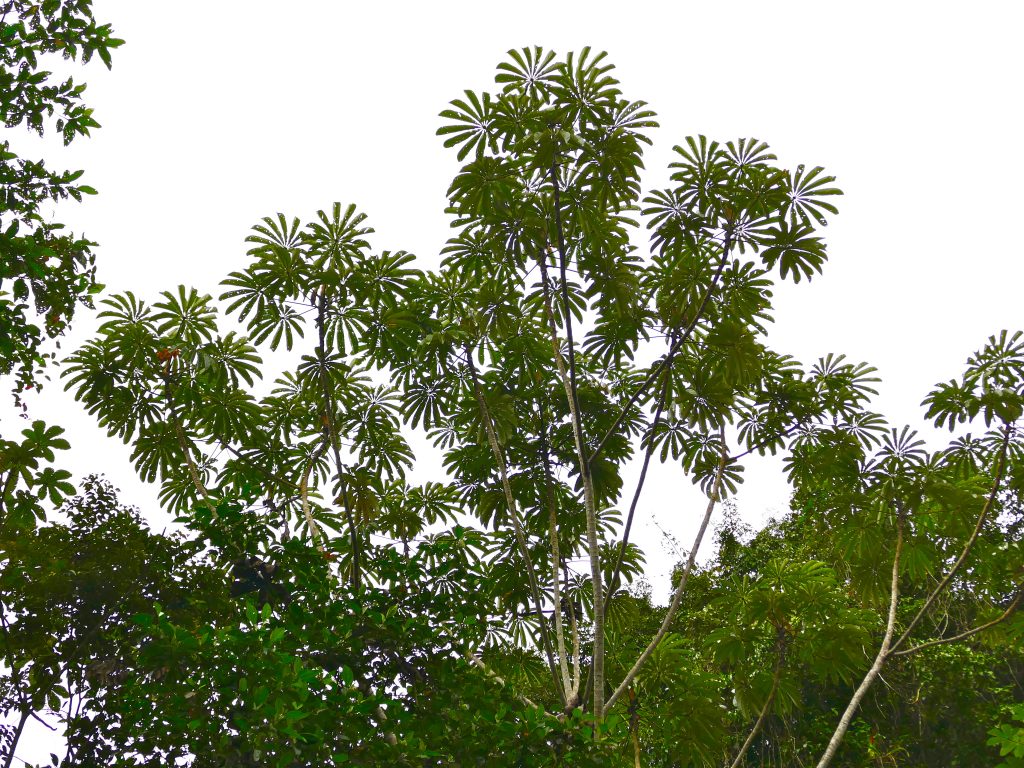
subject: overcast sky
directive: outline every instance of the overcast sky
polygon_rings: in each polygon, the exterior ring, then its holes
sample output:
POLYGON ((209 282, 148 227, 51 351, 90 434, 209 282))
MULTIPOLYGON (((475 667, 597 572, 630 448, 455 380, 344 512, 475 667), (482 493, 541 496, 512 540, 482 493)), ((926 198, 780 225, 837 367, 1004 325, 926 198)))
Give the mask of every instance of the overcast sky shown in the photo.
MULTIPOLYGON (((666 185, 672 145, 698 132, 723 141, 744 136, 767 140, 784 164, 825 165, 847 194, 826 233, 832 261, 814 282, 780 290, 769 345, 809 363, 831 351, 876 364, 884 381, 876 407, 897 424, 921 425, 920 401, 933 383, 958 375, 965 357, 998 330, 1024 327, 1019 298, 1024 269, 1018 237, 1024 170, 1021 136, 1022 14, 1017 3, 627 2, 290 3, 96 0, 96 14, 126 40, 109 73, 97 64, 86 69, 87 98, 103 128, 49 159, 53 165, 87 169, 84 181, 99 189, 99 197, 62 206, 57 217, 98 242, 100 282, 147 297, 183 282, 214 293, 221 278, 243 264, 244 238, 253 222, 278 211, 306 218, 335 201, 357 203, 375 228, 374 248, 411 250, 431 267, 450 230, 442 209, 457 160, 435 135, 439 111, 464 89, 491 89, 495 67, 511 47, 541 45, 562 53, 587 46, 610 53, 626 98, 647 100, 661 122, 647 155, 645 188, 666 185)), ((56 383, 30 403, 30 416, 68 425, 74 449, 67 464, 78 473, 103 470, 147 513, 156 508, 156 491, 133 480, 126 447, 103 436, 56 383)), ((648 551, 657 594, 674 557, 650 517, 686 542, 697 509, 679 507, 678 478, 661 471, 652 488, 638 540, 648 551)), ((755 524, 785 507, 786 494, 775 464, 756 469, 739 499, 741 513, 755 524)), ((4 403, 4 434, 17 424, 4 403)), ((48 739, 36 737, 32 746, 44 757, 48 739)), ((30 145, 16 132, 14 149, 30 145)))

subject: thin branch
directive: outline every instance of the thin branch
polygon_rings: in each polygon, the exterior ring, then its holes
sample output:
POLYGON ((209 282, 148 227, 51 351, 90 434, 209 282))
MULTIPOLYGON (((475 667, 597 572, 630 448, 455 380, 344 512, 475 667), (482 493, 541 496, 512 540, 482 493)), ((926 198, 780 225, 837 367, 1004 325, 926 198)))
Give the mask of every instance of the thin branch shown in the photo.
POLYGON ((333 452, 338 481, 342 491, 343 508, 350 535, 350 544, 352 548, 352 585, 358 589, 361 580, 359 534, 352 514, 344 474, 344 467, 340 454, 339 438, 334 422, 334 402, 327 379, 325 366, 326 358, 326 327, 325 320, 327 308, 327 298, 326 290, 321 290, 317 307, 316 323, 318 330, 319 344, 318 351, 321 362, 319 373, 324 408, 322 416, 325 429, 325 436, 333 452))
POLYGON ((714 509, 719 499, 728 456, 724 442, 724 427, 719 429, 723 440, 723 449, 703 519, 693 544, 671 602, 659 629, 607 702, 607 708, 611 707, 633 682, 643 666, 666 635, 679 607, 683 593, 714 509))
POLYGON ((16 748, 24 731, 24 727, 28 719, 29 715, 29 711, 21 711, 18 725, 8 747, 8 752, 4 763, 3 768, 10 768, 15 755, 16 748))
POLYGON ((5 501, 12 495, 17 482, 18 473, 13 466, 8 472, 0 497, 0 527, 6 520, 7 513, 5 501))
POLYGON ((959 641, 980 633, 1001 623, 1010 618, 1017 609, 1024 594, 1024 585, 1020 585, 1014 598, 1003 614, 993 620, 953 636, 935 639, 904 649, 892 651, 890 655, 897 656, 910 655, 926 648, 959 641))
POLYGON ((169 416, 176 435, 177 441, 184 455, 188 471, 193 484, 199 493, 204 503, 212 513, 216 513, 216 508, 212 503, 208 491, 203 482, 197 466, 194 461, 183 428, 175 410, 169 377, 165 377, 165 395, 167 402, 169 416))
MULTIPOLYGON (((609 598, 618 587, 621 572, 635 514, 648 472, 650 463, 656 448, 654 433, 660 421, 667 399, 670 387, 670 376, 671 358, 665 364, 666 377, 659 398, 650 430, 648 442, 636 488, 628 511, 615 565, 609 582, 607 591, 609 598)), ((674 356, 675 352, 670 352, 670 357, 674 356)), ((604 609, 607 614, 607 601, 604 609)))
POLYGON ((771 688, 767 699, 764 704, 754 725, 729 768, 738 768, 743 760, 746 753, 759 732, 775 699, 781 679, 785 652, 784 634, 780 628, 780 636, 777 645, 777 656, 771 688))
MULTIPOLYGON (((723 246, 722 258, 692 320, 669 350, 669 355, 674 355, 688 340, 700 321, 727 263, 732 244, 732 231, 726 231, 723 246)), ((665 366, 670 357, 667 356, 652 368, 644 380, 627 400, 615 421, 604 434, 589 457, 587 462, 592 463, 600 454, 606 443, 622 423, 628 414, 629 410, 641 396, 647 388, 657 377, 665 366)))
MULTIPOLYGON (((581 701, 579 697, 581 682, 581 644, 575 603, 569 599, 568 607, 572 640, 572 653, 573 675, 572 697, 575 706, 581 701)), ((569 574, 568 567, 564 562, 562 566, 567 588, 569 584, 569 574)))
POLYGON ((300 484, 301 507, 303 515, 312 538, 318 550, 324 553, 323 538, 323 533, 313 518, 310 508, 308 496, 308 488, 311 472, 317 460, 327 449, 327 443, 325 442, 311 455, 300 484))
POLYGON ((567 694, 560 685, 558 669, 554 659, 554 654, 543 616, 543 607, 534 566, 529 551, 524 529, 508 478, 505 460, 495 433, 490 412, 486 404, 470 349, 466 348, 466 356, 474 390, 489 444, 496 463, 519 550, 523 560, 538 620, 542 641, 547 658, 550 671, 563 704, 566 702, 567 694))
POLYGON ((730 461, 736 461, 745 457, 763 448, 780 439, 784 440, 789 437, 803 425, 801 424, 795 424, 787 429, 760 442, 741 452, 730 457, 730 461))
MULTIPOLYGON (((579 406, 574 344, 571 307, 568 286, 567 273, 568 261, 564 238, 564 230, 561 213, 560 185, 555 160, 553 156, 550 168, 550 176, 553 186, 553 199, 560 273, 560 290, 565 316, 565 323, 568 352, 570 391, 569 395, 575 411, 579 413, 579 406)), ((542 271, 545 275, 546 282, 546 267, 542 265, 542 271)))
POLYGON ((897 650, 909 637, 914 629, 928 611, 938 597, 948 586, 969 555, 981 531, 995 500, 1002 480, 1007 452, 1013 425, 1007 424, 1004 430, 1004 435, 996 469, 994 482, 978 517, 975 527, 954 564, 928 597, 901 634, 892 646, 893 651, 897 650))
POLYGON ((888 658, 895 627, 897 608, 899 597, 899 567, 903 544, 903 535, 904 519, 901 513, 897 527, 897 537, 892 570, 891 583, 890 603, 885 633, 877 655, 871 667, 854 693, 835 730, 825 751, 817 765, 817 768, 827 768, 834 757, 862 700, 880 673, 888 658))
MULTIPOLYGON (((35 720, 52 732, 56 732, 58 729, 54 726, 51 725, 44 720, 35 712, 30 713, 31 718, 35 720)), ((70 706, 69 708, 69 716, 70 714, 70 706)))

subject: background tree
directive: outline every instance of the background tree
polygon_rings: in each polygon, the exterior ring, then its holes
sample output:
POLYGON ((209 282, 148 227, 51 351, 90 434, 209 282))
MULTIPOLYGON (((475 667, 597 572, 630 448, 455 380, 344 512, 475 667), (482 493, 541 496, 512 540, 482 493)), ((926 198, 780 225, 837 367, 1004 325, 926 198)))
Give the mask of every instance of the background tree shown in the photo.
MULTIPOLYGON (((59 200, 95 194, 95 190, 80 182, 84 171, 51 171, 43 161, 19 157, 8 138, 0 141, 0 358, 0 375, 13 374, 15 399, 24 388, 39 387, 42 368, 55 354, 43 348, 44 339, 57 337, 66 330, 79 304, 91 305, 91 297, 100 290, 95 280, 93 242, 63 231, 65 225, 48 220, 48 206, 59 200)), ((83 101, 84 85, 69 77, 62 80, 44 67, 55 63, 55 56, 88 64, 95 54, 110 68, 112 51, 124 42, 112 36, 111 25, 96 23, 89 0, 47 0, 39 4, 21 0, 4 0, 0 7, 0 120, 8 129, 23 126, 41 136, 48 130, 56 130, 66 145, 99 125, 83 101)))

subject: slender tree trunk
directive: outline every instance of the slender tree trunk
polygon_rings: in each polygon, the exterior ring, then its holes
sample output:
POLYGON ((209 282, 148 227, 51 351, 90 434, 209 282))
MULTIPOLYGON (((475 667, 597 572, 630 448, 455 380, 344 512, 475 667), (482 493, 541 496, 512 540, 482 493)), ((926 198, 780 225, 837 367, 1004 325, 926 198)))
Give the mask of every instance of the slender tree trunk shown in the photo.
MULTIPOLYGON (((646 479, 655 449, 654 433, 660 421, 669 394, 671 362, 676 352, 670 351, 664 367, 666 374, 649 432, 648 443, 644 456, 640 473, 627 515, 615 565, 608 586, 608 596, 613 595, 617 589, 634 518, 646 479)), ((673 343, 669 346, 674 346, 675 336, 672 336, 673 343)), ((604 609, 607 614, 607 601, 604 609)))
POLYGON ((173 410, 173 404, 169 404, 170 415, 176 434, 177 440, 185 458, 187 468, 192 482, 206 505, 212 513, 216 512, 202 478, 191 454, 187 440, 180 422, 173 410))
POLYGON ((322 417, 326 440, 333 453, 338 482, 342 492, 343 510, 349 530, 350 545, 352 549, 352 570, 351 581, 353 586, 359 588, 361 580, 361 557, 359 535, 352 512, 344 475, 344 467, 340 454, 340 440, 334 420, 334 399, 327 380, 324 365, 326 358, 326 314, 328 295, 322 290, 315 305, 317 312, 316 324, 318 331, 320 367, 319 378, 323 400, 323 412, 322 417))
POLYGON ((548 504, 552 591, 553 591, 553 613, 558 657, 567 706, 574 698, 576 692, 573 687, 573 682, 570 676, 566 651, 560 586, 561 576, 560 572, 561 562, 558 531, 557 508, 555 501, 545 425, 545 430, 542 438, 543 448, 543 462, 545 478, 545 490, 548 504))
POLYGON ((314 464, 319 456, 326 449, 325 445, 311 456, 308 464, 303 474, 300 485, 301 507, 303 516, 310 531, 311 538, 318 549, 322 552, 324 551, 322 532, 312 516, 308 498, 308 486, 310 477, 314 464))
MULTIPOLYGON (((723 243, 723 249, 722 258, 694 316, 683 333, 669 349, 670 356, 676 354, 689 339, 701 319, 715 288, 723 273, 732 247, 732 235, 731 231, 726 231, 723 243)), ((630 409, 639 399, 664 368, 672 361, 667 356, 659 363, 653 366, 645 379, 634 391, 623 405, 617 418, 600 439, 589 457, 591 462, 601 453, 607 441, 621 425, 628 414, 630 409)))
MULTIPOLYGON (((587 540, 592 582, 594 611, 594 646, 592 662, 593 698, 594 716, 599 719, 603 716, 604 674, 604 620, 603 591, 599 544, 597 534, 596 504, 576 394, 572 369, 567 371, 561 352, 550 293, 545 255, 538 256, 542 279, 542 285, 554 359, 567 397, 581 477, 583 484, 587 531, 587 540)), ((572 358, 572 349, 570 340, 570 363, 572 358)), ((566 322, 568 327, 570 321, 567 316, 566 322)), ((566 303, 567 314, 570 309, 566 303)))

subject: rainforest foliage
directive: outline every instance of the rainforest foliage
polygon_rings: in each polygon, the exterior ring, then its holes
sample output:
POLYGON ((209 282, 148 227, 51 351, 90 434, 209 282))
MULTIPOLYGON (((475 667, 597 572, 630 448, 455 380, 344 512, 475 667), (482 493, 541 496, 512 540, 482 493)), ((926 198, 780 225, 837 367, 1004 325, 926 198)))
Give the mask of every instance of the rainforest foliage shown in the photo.
MULTIPOLYGON (((453 232, 437 269, 424 269, 411 253, 376 249, 367 217, 352 205, 333 204, 305 218, 276 213, 255 223, 246 254, 214 294, 183 284, 149 298, 126 292, 101 299, 101 327, 59 369, 69 390, 108 433, 130 445, 135 469, 178 517, 179 531, 158 534, 97 475, 75 490, 58 456, 70 447, 57 424, 4 425, 0 454, 3 751, 9 766, 27 722, 41 719, 63 733, 53 765, 679 766, 976 765, 981 754, 1012 767, 1024 759, 1021 719, 1024 444, 1024 334, 999 331, 923 400, 924 417, 953 434, 937 449, 871 410, 875 370, 836 353, 806 364, 767 347, 775 284, 812 282, 828 262, 823 230, 842 193, 820 166, 783 167, 764 141, 688 137, 675 148, 670 187, 644 192, 638 178, 655 112, 621 92, 605 53, 510 50, 491 93, 466 92, 441 113, 440 137, 462 164, 447 193, 453 232), (636 519, 671 502, 642 493, 651 463, 665 464, 704 501, 672 510, 699 531, 675 569, 668 606, 651 602, 643 552, 629 539, 636 519), (732 502, 748 461, 781 454, 792 491, 791 511, 758 532, 746 528, 732 502), (444 471, 424 481, 414 448, 443 458, 444 471)), ((81 3, 13 4, 2 34, 28 40, 38 14, 84 13, 75 35, 108 34, 81 3)), ((27 327, 26 312, 3 304, 5 328, 27 327)), ((72 305, 87 281, 54 288, 72 305)), ((40 335, 19 330, 26 351, 40 335)))

